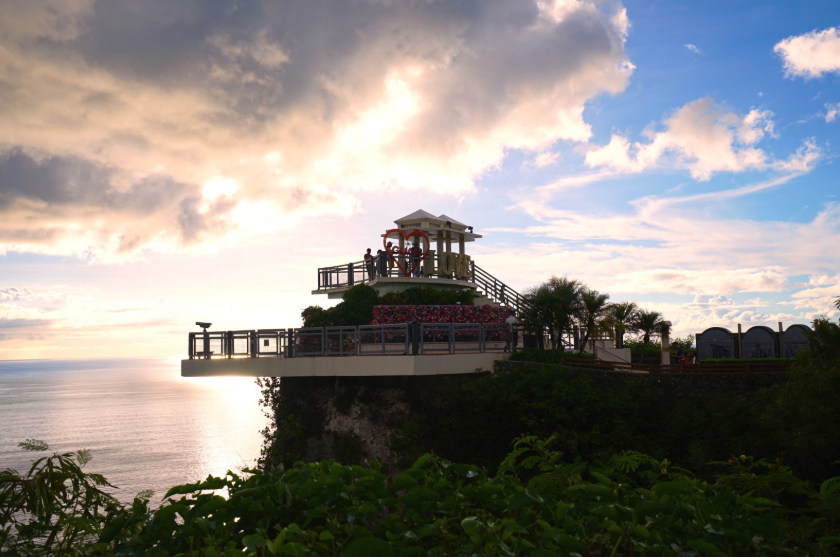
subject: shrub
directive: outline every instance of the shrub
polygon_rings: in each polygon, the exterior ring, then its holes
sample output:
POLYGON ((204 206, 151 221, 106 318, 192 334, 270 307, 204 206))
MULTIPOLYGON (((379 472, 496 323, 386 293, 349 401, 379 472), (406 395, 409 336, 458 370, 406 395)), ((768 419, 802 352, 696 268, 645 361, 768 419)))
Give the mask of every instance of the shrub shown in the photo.
POLYGON ((711 364, 734 363, 740 364, 749 363, 793 363, 793 358, 754 358, 750 359, 728 358, 718 358, 716 359, 707 359, 699 362, 701 365, 706 364, 711 364))
MULTIPOLYGON (((482 555, 527 555, 533 557, 556 555, 831 555, 837 547, 837 508, 840 477, 825 482, 816 491, 781 464, 741 456, 717 463, 719 474, 707 481, 665 459, 657 459, 635 451, 624 451, 595 462, 565 463, 552 438, 528 436, 517 439, 496 475, 472 464, 456 464, 428 453, 390 480, 373 461, 364 467, 333 462, 301 463, 268 471, 248 470, 170 488, 160 507, 151 510, 145 497, 137 497, 129 508, 116 503, 107 516, 97 511, 98 501, 81 497, 94 475, 73 472, 79 482, 56 486, 41 476, 33 479, 33 493, 50 493, 57 488, 73 500, 66 522, 89 527, 84 546, 69 545, 59 553, 30 551, 26 543, 37 544, 23 517, 24 529, 0 539, 0 552, 21 555, 233 555, 252 556, 309 555, 313 556, 482 555)), ((13 516, 8 498, 0 501, 0 516, 13 516)))
POLYGON ((819 319, 814 322, 813 332, 809 333, 810 347, 798 350, 789 372, 789 380, 768 390, 765 396, 766 408, 762 418, 767 434, 775 436, 785 448, 798 469, 809 477, 823 479, 840 472, 837 462, 840 458, 840 327, 825 320, 819 319))
POLYGON ((561 364, 565 358, 579 358, 597 360, 597 355, 590 353, 585 353, 562 352, 551 350, 526 349, 512 353, 509 360, 517 361, 552 364, 561 364))
POLYGON ((310 306, 304 309, 301 314, 304 327, 349 326, 368 325, 373 322, 373 307, 380 305, 452 305, 473 306, 474 290, 443 290, 430 287, 411 287, 400 293, 388 293, 380 297, 375 289, 365 284, 360 284, 349 288, 343 294, 343 301, 332 308, 326 309, 319 306, 310 306))
POLYGON ((662 352, 660 344, 654 343, 645 345, 642 339, 636 338, 624 339, 624 348, 631 348, 631 354, 638 356, 643 354, 646 356, 660 356, 662 352))

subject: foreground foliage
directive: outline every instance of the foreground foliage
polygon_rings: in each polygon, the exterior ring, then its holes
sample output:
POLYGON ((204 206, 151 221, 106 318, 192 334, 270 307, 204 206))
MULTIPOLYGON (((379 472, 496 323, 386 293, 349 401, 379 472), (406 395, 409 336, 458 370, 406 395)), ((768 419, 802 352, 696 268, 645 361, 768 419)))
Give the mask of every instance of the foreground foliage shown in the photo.
MULTIPOLYGON (((785 466, 741 456, 719 464, 721 471, 712 482, 698 479, 689 472, 636 452, 624 452, 600 464, 564 463, 562 454, 551 449, 554 439, 520 438, 493 478, 477 466, 452 463, 428 453, 391 480, 373 463, 366 467, 328 462, 302 464, 266 472, 252 470, 171 488, 158 508, 151 509, 146 498, 138 497, 131 506, 122 507, 110 498, 108 514, 97 511, 97 501, 84 496, 97 481, 85 474, 67 484, 44 481, 48 476, 28 474, 24 479, 53 501, 75 501, 62 521, 65 527, 72 523, 87 524, 85 535, 47 550, 36 541, 40 530, 26 527, 43 519, 41 508, 32 498, 9 506, 15 499, 2 498, 0 512, 21 514, 16 531, 7 528, 0 549, 16 555, 193 555, 198 556, 249 555, 259 556, 519 555, 538 557, 553 555, 828 555, 837 548, 840 501, 840 477, 823 483, 819 491, 793 476, 785 466)), ((43 471, 46 464, 65 457, 57 454, 33 468, 43 471)))

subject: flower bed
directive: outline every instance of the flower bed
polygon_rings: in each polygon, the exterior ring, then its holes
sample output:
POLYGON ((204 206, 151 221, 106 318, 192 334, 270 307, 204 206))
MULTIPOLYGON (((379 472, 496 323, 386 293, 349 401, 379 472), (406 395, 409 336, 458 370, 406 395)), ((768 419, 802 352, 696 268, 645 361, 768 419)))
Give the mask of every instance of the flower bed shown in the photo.
POLYGON ((373 319, 372 324, 377 325, 388 324, 407 323, 411 321, 415 315, 421 323, 504 323, 507 318, 515 313, 509 308, 490 305, 475 306, 455 305, 419 305, 407 306, 381 305, 373 307, 373 319))

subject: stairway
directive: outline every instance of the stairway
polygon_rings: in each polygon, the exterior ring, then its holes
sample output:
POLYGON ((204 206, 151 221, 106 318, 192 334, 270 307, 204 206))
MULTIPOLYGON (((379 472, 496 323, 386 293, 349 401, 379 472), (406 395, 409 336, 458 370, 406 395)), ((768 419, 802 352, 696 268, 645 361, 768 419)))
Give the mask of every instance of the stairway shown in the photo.
POLYGON ((501 307, 501 304, 486 295, 480 290, 476 290, 475 293, 476 297, 474 298, 473 305, 478 306, 488 305, 492 305, 497 307, 501 307))

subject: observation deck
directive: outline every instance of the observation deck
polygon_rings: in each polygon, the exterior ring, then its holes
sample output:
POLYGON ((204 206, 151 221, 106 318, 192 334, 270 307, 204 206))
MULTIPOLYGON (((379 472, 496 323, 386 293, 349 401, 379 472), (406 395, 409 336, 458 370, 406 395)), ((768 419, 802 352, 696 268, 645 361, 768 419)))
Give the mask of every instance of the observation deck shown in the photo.
POLYGON ((283 377, 318 377, 444 375, 473 373, 480 368, 490 371, 495 360, 506 359, 512 351, 519 349, 524 336, 521 325, 504 323, 451 323, 443 324, 421 323, 343 327, 268 329, 245 331, 203 331, 189 334, 189 358, 181 362, 181 375, 187 377, 216 376, 283 377))
POLYGON ((333 299, 341 298, 347 289, 358 284, 368 284, 382 294, 402 291, 413 286, 429 286, 441 289, 473 289, 476 294, 475 305, 492 304, 510 307, 518 314, 524 307, 525 300, 519 293, 477 265, 465 249, 466 244, 482 237, 474 232, 472 227, 459 222, 444 214, 436 217, 425 211, 419 210, 393 222, 399 227, 382 233, 382 245, 375 253, 371 248, 371 259, 318 268, 317 287, 311 294, 324 294, 333 299), (418 252, 412 253, 415 241, 418 252))

